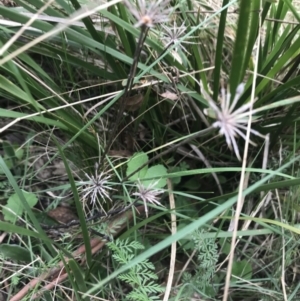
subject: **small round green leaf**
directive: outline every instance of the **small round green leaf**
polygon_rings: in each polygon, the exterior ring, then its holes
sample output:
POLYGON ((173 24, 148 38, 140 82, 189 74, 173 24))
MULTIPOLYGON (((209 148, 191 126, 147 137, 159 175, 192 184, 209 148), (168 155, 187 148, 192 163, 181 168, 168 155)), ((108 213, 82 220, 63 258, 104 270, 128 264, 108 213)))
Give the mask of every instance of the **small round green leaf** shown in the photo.
POLYGON ((150 185, 155 185, 153 186, 150 187, 155 188, 162 188, 166 186, 167 170, 163 165, 156 165, 151 167, 147 170, 147 171, 144 177, 144 179, 152 178, 156 177, 160 177, 159 179, 145 180, 141 180, 141 182, 145 187, 149 187, 150 185))
POLYGON ((27 192, 23 190, 23 193, 26 200, 30 208, 32 208, 37 204, 38 200, 35 194, 33 193, 27 192))
MULTIPOLYGON (((143 165, 147 163, 148 161, 148 157, 146 153, 141 152, 139 153, 135 153, 132 158, 131 158, 127 164, 127 166, 126 175, 128 176, 143 165)), ((134 181, 138 179, 144 178, 148 168, 148 166, 146 166, 143 168, 138 172, 133 175, 129 178, 130 180, 134 181)))
MULTIPOLYGON (((22 215, 23 213, 23 205, 19 198, 19 197, 16 193, 12 195, 11 195, 8 200, 7 205, 3 206, 3 211, 4 219, 13 223, 17 220, 17 217, 22 215)), ((23 190, 23 194, 29 206, 32 208, 37 204, 38 200, 35 194, 24 191, 23 190)))
MULTIPOLYGON (((233 263, 232 270, 232 275, 233 275, 246 280, 250 280, 252 277, 252 267, 250 263, 246 260, 242 260, 240 261, 236 261, 233 263)), ((238 278, 232 277, 231 281, 236 282, 238 278)))
POLYGON ((16 222, 17 218, 22 215, 23 211, 23 207, 21 203, 17 194, 14 194, 9 197, 7 204, 8 205, 3 206, 3 211, 4 219, 13 223, 16 222))

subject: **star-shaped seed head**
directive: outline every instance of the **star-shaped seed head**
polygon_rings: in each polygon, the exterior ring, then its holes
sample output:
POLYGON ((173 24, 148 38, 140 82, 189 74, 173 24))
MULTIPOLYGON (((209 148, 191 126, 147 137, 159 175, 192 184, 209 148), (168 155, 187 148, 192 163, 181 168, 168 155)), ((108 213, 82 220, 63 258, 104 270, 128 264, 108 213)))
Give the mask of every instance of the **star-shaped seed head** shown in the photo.
POLYGON ((170 13, 173 8, 167 8, 168 3, 169 5, 170 0, 149 1, 143 0, 138 0, 136 5, 132 5, 129 0, 125 0, 124 2, 127 7, 134 17, 136 18, 137 22, 134 27, 147 27, 151 28, 158 23, 168 22, 170 13))
POLYGON ((140 180, 138 180, 136 188, 137 188, 137 191, 132 194, 134 196, 139 199, 141 199, 144 203, 145 211, 147 218, 148 216, 148 209, 147 204, 148 202, 154 204, 162 206, 158 199, 159 195, 163 194, 163 190, 157 189, 155 187, 157 183, 158 182, 155 182, 151 184, 146 187, 143 184, 140 180))
MULTIPOLYGON (((212 124, 213 127, 218 128, 220 135, 224 135, 228 146, 231 150, 233 148, 234 151, 238 160, 241 160, 239 149, 237 144, 236 137, 240 136, 245 140, 247 139, 245 134, 243 131, 247 132, 247 126, 251 111, 248 110, 251 108, 251 103, 247 103, 236 109, 235 108, 239 99, 243 93, 244 89, 244 85, 242 82, 237 88, 237 89, 233 100, 231 104, 231 95, 228 91, 227 94, 224 88, 222 88, 221 93, 221 103, 219 108, 203 88, 203 94, 207 101, 217 120, 212 124)), ((250 128, 250 132, 255 135, 265 139, 265 136, 254 130, 250 128)), ((255 146, 257 145, 251 140, 248 142, 255 146)), ((204 113, 208 115, 208 109, 204 109, 204 113)))

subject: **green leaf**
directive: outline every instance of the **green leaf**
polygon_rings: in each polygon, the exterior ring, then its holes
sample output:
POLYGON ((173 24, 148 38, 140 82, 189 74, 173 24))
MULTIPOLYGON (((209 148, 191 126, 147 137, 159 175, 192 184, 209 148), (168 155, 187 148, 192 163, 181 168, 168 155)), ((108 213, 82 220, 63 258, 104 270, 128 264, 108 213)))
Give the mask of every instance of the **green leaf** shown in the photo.
POLYGON ((17 98, 22 100, 27 103, 32 104, 32 100, 26 92, 25 92, 9 80, 5 77, 1 75, 0 76, 0 88, 17 98))
POLYGON ((3 211, 4 219, 7 221, 11 221, 9 222, 15 223, 18 218, 18 216, 21 216, 23 212, 23 208, 20 205, 20 203, 11 203, 13 204, 3 206, 2 213, 3 211))
POLYGON ((28 192, 24 191, 24 195, 27 202, 30 208, 32 208, 37 204, 38 200, 35 194, 33 193, 28 192))
POLYGON ((42 234, 26 229, 23 227, 17 226, 13 224, 0 221, 0 230, 9 233, 11 233, 23 235, 37 238, 41 239, 50 243, 53 243, 53 241, 47 237, 42 234))
POLYGON ((16 245, 2 244, 0 246, 0 253, 4 258, 9 259, 13 261, 19 261, 26 262, 28 263, 32 261, 31 254, 28 250, 22 247, 16 245))
POLYGON ((227 255, 229 254, 231 250, 231 246, 230 241, 229 243, 226 237, 222 238, 221 237, 219 244, 220 242, 221 247, 222 245, 221 251, 222 253, 227 255))
MULTIPOLYGON (((215 100, 218 98, 219 90, 220 79, 223 61, 222 59, 224 51, 223 46, 224 48, 224 41, 226 36, 225 33, 227 17, 227 15, 228 7, 221 12, 221 14, 219 24, 217 40, 216 41, 216 49, 215 62, 213 88, 213 99, 215 100)), ((229 0, 223 0, 223 2, 222 7, 225 8, 228 4, 229 0)))
POLYGON ((89 235, 85 218, 85 214, 83 210, 82 204, 79 198, 78 191, 75 183, 74 178, 67 160, 65 153, 64 153, 62 148, 55 137, 54 136, 54 141, 57 147, 64 164, 69 180, 71 187, 75 204, 77 213, 80 221, 80 227, 82 231, 82 235, 85 247, 86 253, 86 259, 89 266, 91 263, 91 256, 92 258, 91 250, 90 239, 89 235))
POLYGON ((252 13, 250 10, 251 7, 248 0, 241 0, 240 2, 239 17, 234 48, 231 68, 230 75, 230 89, 231 95, 235 95, 236 87, 241 83, 244 76, 246 63, 246 54, 248 47, 250 16, 252 13))
POLYGON ((11 279, 11 283, 15 286, 19 284, 20 280, 20 277, 16 276, 18 275, 13 275, 11 279))
MULTIPOLYGON (((64 124, 59 121, 55 120, 52 120, 48 118, 46 118, 42 115, 43 116, 34 116, 26 118, 28 120, 34 120, 32 121, 43 123, 47 125, 59 127, 62 129, 67 129, 67 128, 64 124)), ((0 108, 0 117, 11 118, 18 119, 16 118, 24 119, 29 114, 25 113, 15 112, 15 111, 3 109, 0 108)))
POLYGON ((161 177, 160 179, 156 180, 157 179, 147 180, 143 180, 141 181, 142 183, 145 187, 149 187, 151 185, 156 184, 151 188, 161 188, 165 187, 167 183, 166 182, 167 169, 162 165, 156 165, 151 167, 147 170, 147 171, 144 177, 145 179, 157 177, 161 177))
MULTIPOLYGON (((240 261, 236 261, 233 263, 232 270, 232 275, 242 278, 246 280, 250 280, 252 276, 252 267, 248 261, 247 260, 244 260, 240 261)), ((231 281, 235 282, 239 280, 238 279, 234 277, 232 277, 231 281)))
MULTIPOLYGON (((4 218, 7 221, 11 221, 12 223, 16 222, 18 216, 21 216, 23 213, 23 206, 20 200, 18 195, 16 193, 12 195, 11 195, 8 200, 7 205, 3 206, 3 210, 4 218)), ((24 191, 23 190, 23 194, 27 203, 30 208, 34 207, 38 201, 37 196, 36 198, 35 194, 24 191)))
MULTIPOLYGON (((173 167, 169 169, 169 172, 174 173, 178 172, 176 171, 181 171, 180 167, 176 167, 178 166, 174 167, 173 167)), ((173 185, 176 185, 180 183, 181 179, 181 177, 177 177, 179 178, 173 178, 172 181, 173 185)))
POLYGON ((15 152, 12 146, 9 142, 5 141, 2 142, 3 145, 3 149, 7 157, 13 158, 14 159, 16 157, 15 152))
POLYGON ((18 160, 21 160, 23 157, 24 153, 24 149, 20 148, 19 147, 16 151, 15 149, 15 155, 18 160))
MULTIPOLYGON (((87 288, 85 280, 83 276, 83 272, 81 268, 75 260, 71 259, 70 259, 68 263, 69 268, 72 273, 72 277, 74 278, 75 283, 77 286, 79 291, 82 292, 86 292, 87 290, 87 288)), ((83 300, 89 300, 86 298, 88 297, 81 299, 83 300)))
MULTIPOLYGON (((128 176, 140 167, 148 162, 148 157, 146 153, 141 152, 139 153, 135 153, 131 159, 129 161, 127 165, 126 175, 128 176)), ((138 179, 144 178, 146 173, 147 173, 148 167, 148 166, 143 167, 138 173, 136 173, 129 178, 130 180, 134 181, 138 179)))

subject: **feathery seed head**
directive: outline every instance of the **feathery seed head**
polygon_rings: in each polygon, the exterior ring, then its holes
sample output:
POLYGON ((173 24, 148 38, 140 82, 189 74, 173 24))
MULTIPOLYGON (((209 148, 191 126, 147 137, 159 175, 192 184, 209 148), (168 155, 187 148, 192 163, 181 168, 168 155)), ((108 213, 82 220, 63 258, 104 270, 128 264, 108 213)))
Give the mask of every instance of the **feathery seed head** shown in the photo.
POLYGON ((98 166, 96 163, 95 168, 95 175, 91 175, 91 176, 86 173, 85 174, 85 175, 88 180, 89 181, 83 181, 79 183, 83 187, 82 191, 83 195, 83 200, 90 198, 90 201, 93 206, 93 207, 98 205, 101 209, 105 212, 101 204, 102 201, 106 203, 106 199, 108 199, 112 202, 111 198, 110 197, 110 191, 116 189, 113 189, 110 185, 109 180, 111 177, 110 175, 106 175, 106 177, 104 172, 98 173, 97 168, 98 170, 98 166), (101 202, 98 201, 98 197, 100 197, 101 201, 101 202))
POLYGON ((158 205, 162 206, 160 202, 158 200, 159 194, 160 196, 163 192, 162 190, 153 188, 156 186, 157 182, 152 183, 152 184, 147 187, 145 187, 138 179, 137 186, 137 191, 134 193, 132 195, 140 199, 144 202, 146 216, 148 217, 148 211, 147 202, 158 205))
POLYGON ((132 14, 138 21, 135 25, 135 27, 143 27, 143 26, 151 28, 157 23, 167 22, 169 19, 169 15, 171 11, 171 8, 166 8, 170 1, 170 0, 149 1, 143 0, 138 0, 136 7, 132 5, 129 0, 125 0, 124 2, 132 14))
MULTIPOLYGON (((217 120, 212 125, 213 127, 221 129, 219 131, 220 135, 224 135, 228 146, 231 150, 232 147, 239 161, 241 159, 236 139, 239 136, 246 140, 246 136, 243 131, 247 132, 247 125, 251 112, 249 112, 251 105, 250 103, 244 104, 239 108, 235 110, 235 107, 244 90, 244 84, 242 83, 237 87, 235 96, 231 104, 230 101, 231 95, 228 91, 226 95, 226 90, 222 87, 221 94, 221 102, 220 109, 206 92, 203 93, 210 107, 213 111, 217 120)), ((265 139, 265 136, 254 130, 250 128, 250 132, 255 135, 265 139)), ((256 145, 253 141, 249 140, 249 144, 250 143, 255 146, 256 145)), ((203 111, 207 114, 208 110, 203 111)))
POLYGON ((167 43, 166 48, 168 48, 171 44, 175 45, 175 49, 177 52, 179 47, 180 48, 186 52, 187 54, 188 52, 184 46, 182 44, 185 42, 181 42, 180 39, 186 32, 186 27, 184 23, 179 27, 177 26, 175 20, 172 28, 168 27, 169 26, 162 25, 162 26, 164 30, 164 35, 163 39, 166 40, 167 43))

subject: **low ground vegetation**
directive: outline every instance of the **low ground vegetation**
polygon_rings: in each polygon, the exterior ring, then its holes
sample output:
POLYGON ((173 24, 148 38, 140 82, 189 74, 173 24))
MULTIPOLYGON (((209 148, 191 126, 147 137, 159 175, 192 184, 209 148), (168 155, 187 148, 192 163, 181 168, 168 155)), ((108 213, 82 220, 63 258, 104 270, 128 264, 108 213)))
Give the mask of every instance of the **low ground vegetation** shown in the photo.
POLYGON ((300 300, 299 283, 299 149, 298 128, 300 93, 300 2, 287 0, 267 1, 158 0, 66 1, 15 0, 2 2, 0 6, 0 104, 0 300, 246 300, 300 300))

